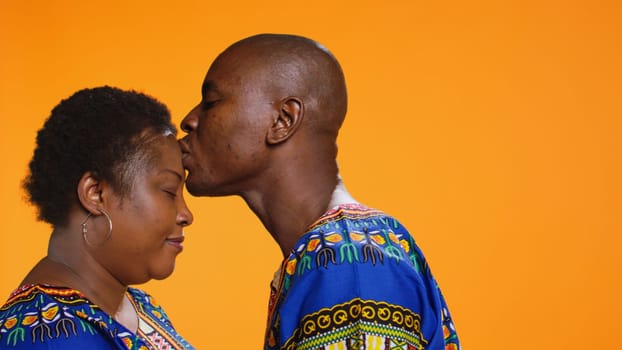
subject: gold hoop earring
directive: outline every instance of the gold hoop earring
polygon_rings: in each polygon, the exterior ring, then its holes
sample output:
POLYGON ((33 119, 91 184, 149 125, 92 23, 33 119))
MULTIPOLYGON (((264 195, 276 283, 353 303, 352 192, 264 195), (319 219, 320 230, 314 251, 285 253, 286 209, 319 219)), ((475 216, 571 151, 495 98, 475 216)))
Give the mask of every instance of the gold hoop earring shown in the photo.
POLYGON ((87 222, 92 215, 90 212, 85 219, 81 224, 82 228, 82 233, 84 241, 90 246, 95 247, 99 247, 103 245, 106 241, 110 239, 112 232, 112 221, 108 213, 103 209, 99 209, 100 213, 101 213, 107 218, 109 227, 109 230, 107 234, 102 242, 98 244, 94 244, 89 241, 88 239, 88 235, 87 222))

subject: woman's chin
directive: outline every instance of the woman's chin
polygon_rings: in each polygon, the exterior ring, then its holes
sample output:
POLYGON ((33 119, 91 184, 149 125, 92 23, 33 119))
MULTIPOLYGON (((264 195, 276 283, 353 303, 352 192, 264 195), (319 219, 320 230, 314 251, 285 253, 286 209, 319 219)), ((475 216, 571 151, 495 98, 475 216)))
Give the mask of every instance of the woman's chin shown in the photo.
POLYGON ((174 264, 171 268, 166 270, 156 272, 150 277, 155 280, 162 280, 167 278, 173 274, 175 265, 174 267, 174 264))

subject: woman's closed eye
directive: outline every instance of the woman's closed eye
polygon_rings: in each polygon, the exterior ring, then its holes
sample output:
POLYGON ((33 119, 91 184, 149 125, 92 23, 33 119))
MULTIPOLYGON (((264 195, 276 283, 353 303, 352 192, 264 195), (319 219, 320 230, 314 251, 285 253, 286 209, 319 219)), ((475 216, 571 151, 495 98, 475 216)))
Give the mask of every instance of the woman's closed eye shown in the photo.
POLYGON ((172 198, 176 198, 177 196, 177 189, 167 188, 161 190, 166 193, 166 194, 172 198))

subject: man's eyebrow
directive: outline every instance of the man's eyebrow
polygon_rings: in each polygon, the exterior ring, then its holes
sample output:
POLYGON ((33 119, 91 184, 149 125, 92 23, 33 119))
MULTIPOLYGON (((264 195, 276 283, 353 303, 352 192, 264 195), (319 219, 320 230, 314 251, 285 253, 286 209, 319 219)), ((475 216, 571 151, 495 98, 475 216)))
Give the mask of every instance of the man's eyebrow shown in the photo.
POLYGON ((202 98, 206 98, 205 97, 208 91, 217 89, 213 81, 204 81, 202 85, 201 90, 202 98))

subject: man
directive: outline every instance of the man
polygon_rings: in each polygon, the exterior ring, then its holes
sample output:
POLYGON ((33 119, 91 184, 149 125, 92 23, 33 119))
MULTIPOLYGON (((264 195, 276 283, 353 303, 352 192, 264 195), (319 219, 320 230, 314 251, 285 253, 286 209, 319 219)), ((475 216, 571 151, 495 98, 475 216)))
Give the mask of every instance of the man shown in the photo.
POLYGON ((265 349, 459 349, 458 341, 446 304, 421 252, 408 232, 396 219, 357 203, 347 192, 338 174, 336 139, 347 110, 347 97, 344 77, 340 65, 329 51, 310 39, 291 35, 262 34, 244 39, 232 45, 219 55, 209 69, 202 86, 202 101, 182 120, 181 127, 188 135, 181 140, 184 166, 188 172, 186 187, 195 196, 240 195, 258 217, 280 247, 285 259, 272 284, 265 349))

